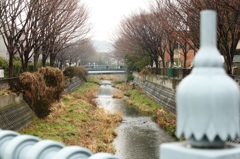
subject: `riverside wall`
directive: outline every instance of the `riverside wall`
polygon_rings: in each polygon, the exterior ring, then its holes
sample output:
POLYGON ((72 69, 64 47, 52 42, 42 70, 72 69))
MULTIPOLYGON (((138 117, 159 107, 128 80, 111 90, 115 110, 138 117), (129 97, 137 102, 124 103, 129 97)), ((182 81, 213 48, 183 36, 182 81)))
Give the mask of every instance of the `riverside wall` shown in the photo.
POLYGON ((12 94, 2 95, 0 97, 0 129, 6 130, 4 129, 10 130, 19 131, 21 130, 31 123, 33 119, 33 113, 32 111, 24 100, 22 94, 16 95, 18 94, 13 93, 12 94))
POLYGON ((151 75, 153 74, 147 75, 140 75, 139 73, 135 72, 133 74, 134 78, 133 82, 141 87, 145 93, 158 103, 158 104, 163 106, 170 111, 175 114, 176 114, 176 105, 175 98, 176 88, 178 84, 179 84, 181 80, 179 79, 173 79, 165 77, 158 75, 151 75))
MULTIPOLYGON (((11 94, 1 95, 0 98, 0 129, 7 130, 19 131, 26 127, 27 126, 32 122, 34 115, 34 114, 28 105, 24 100, 22 94, 18 94, 12 93, 11 94)), ((74 78, 72 79, 67 81, 66 84, 66 88, 63 92, 69 93, 73 92, 75 90, 79 87, 82 82, 79 78, 74 78)))

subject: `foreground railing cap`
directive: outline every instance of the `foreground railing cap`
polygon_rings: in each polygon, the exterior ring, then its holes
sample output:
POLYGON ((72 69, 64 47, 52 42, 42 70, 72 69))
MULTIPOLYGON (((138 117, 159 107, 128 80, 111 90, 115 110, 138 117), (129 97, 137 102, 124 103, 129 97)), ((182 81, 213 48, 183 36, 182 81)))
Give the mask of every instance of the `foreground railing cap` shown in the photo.
POLYGON ((194 67, 191 74, 182 81, 177 89, 177 136, 179 137, 184 136, 188 141, 171 143, 161 144, 160 149, 160 158, 163 159, 240 159, 240 145, 227 142, 225 141, 229 138, 233 140, 239 135, 239 106, 240 102, 239 97, 239 87, 225 72, 222 66, 221 57, 216 47, 216 12, 214 11, 207 10, 201 12, 201 47, 194 60, 194 67))
POLYGON ((236 82, 231 79, 225 72, 221 56, 216 46, 216 12, 211 10, 206 10, 201 12, 201 45, 199 50, 194 59, 194 67, 190 75, 183 79, 179 85, 176 93, 177 115, 177 135, 179 138, 183 136, 189 141, 192 146, 199 147, 224 147, 225 141, 229 138, 233 140, 237 138, 239 134, 239 108, 240 98, 239 87, 236 82))

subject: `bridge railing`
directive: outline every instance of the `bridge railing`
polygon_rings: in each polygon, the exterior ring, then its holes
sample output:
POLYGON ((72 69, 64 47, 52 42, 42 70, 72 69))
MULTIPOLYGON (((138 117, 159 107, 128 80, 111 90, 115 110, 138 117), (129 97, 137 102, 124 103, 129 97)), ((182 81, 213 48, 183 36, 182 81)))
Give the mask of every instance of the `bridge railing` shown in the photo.
POLYGON ((13 131, 5 130, 0 130, 0 159, 119 159, 119 158, 111 154, 105 153, 98 153, 94 154, 88 149, 82 147, 76 146, 66 146, 62 143, 50 140, 42 140, 39 138, 35 136, 27 135, 21 135, 18 133, 13 131))
POLYGON ((90 65, 92 66, 88 65, 83 66, 88 70, 125 70, 126 67, 123 65, 90 65))

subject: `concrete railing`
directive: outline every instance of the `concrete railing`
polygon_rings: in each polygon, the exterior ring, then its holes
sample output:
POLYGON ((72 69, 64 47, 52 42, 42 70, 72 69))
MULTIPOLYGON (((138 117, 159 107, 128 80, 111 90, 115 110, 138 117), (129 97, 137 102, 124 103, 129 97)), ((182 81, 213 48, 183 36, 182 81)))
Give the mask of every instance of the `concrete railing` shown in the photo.
POLYGON ((94 154, 89 150, 88 149, 77 146, 66 146, 63 144, 55 141, 49 140, 42 140, 39 138, 34 136, 26 135, 21 135, 18 133, 13 131, 5 130, 1 130, 0 128, 0 159, 119 159, 119 158, 111 154, 105 153, 100 153, 94 154))

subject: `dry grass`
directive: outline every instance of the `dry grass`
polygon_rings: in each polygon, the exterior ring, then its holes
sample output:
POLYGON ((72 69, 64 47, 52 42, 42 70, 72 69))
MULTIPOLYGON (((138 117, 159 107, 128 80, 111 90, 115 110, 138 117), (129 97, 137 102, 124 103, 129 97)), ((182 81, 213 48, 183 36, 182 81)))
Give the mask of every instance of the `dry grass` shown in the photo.
POLYGON ((121 84, 117 84, 116 83, 115 88, 122 90, 124 92, 134 89, 134 84, 130 83, 119 83, 121 84))
POLYGON ((12 91, 8 88, 10 87, 5 87, 7 88, 0 89, 0 95, 6 95, 12 93, 12 91))
POLYGON ((99 81, 99 84, 101 80, 108 80, 112 81, 113 84, 124 83, 125 82, 123 78, 119 75, 95 75, 93 76, 95 80, 99 81))
POLYGON ((167 130, 170 135, 175 137, 176 129, 176 116, 169 112, 169 111, 162 109, 158 109, 156 112, 156 121, 160 127, 166 130, 167 130))
POLYGON ((124 98, 124 94, 120 91, 114 91, 113 94, 112 98, 113 96, 113 98, 122 99, 124 98))
POLYGON ((114 153, 115 150, 112 144, 113 140, 116 136, 115 128, 119 125, 122 119, 119 113, 112 114, 108 113, 101 109, 91 104, 92 99, 97 90, 98 86, 95 84, 89 83, 85 83, 77 90, 72 94, 64 94, 60 103, 56 103, 52 105, 51 109, 52 113, 48 117, 44 119, 38 119, 36 118, 32 124, 22 131, 23 134, 28 134, 37 136, 43 139, 47 139, 56 140, 62 142, 66 145, 76 145, 88 148, 94 153, 99 152, 103 152, 114 153))

